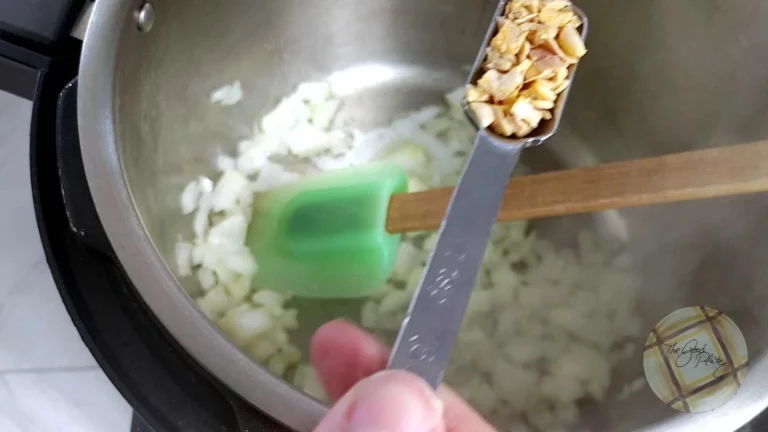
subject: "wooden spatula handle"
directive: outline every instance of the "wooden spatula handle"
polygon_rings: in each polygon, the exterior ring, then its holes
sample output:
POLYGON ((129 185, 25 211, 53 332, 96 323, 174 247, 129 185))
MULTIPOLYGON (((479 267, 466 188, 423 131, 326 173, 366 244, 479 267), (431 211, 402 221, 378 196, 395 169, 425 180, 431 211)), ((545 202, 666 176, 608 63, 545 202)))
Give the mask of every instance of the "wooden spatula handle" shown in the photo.
MULTIPOLYGON (((760 192, 768 191, 768 140, 759 142, 600 165, 514 178, 508 184, 498 221, 549 217, 628 207, 760 192)), ((439 229, 452 193, 452 188, 442 188, 416 193, 393 195, 390 201, 386 229, 393 233, 439 229)))

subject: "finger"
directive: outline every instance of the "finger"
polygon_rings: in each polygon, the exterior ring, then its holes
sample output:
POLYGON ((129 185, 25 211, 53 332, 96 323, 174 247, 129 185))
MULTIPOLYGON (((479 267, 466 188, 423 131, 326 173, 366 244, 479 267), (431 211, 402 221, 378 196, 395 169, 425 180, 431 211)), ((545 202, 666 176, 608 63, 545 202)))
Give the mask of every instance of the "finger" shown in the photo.
POLYGON ((327 394, 332 401, 336 401, 346 393, 359 381, 386 368, 389 349, 373 337, 355 325, 343 320, 336 320, 325 324, 313 335, 310 346, 310 361, 316 369, 327 394))
POLYGON ((314 431, 317 432, 445 432, 442 403, 435 392, 420 378, 413 374, 403 371, 389 370, 377 373, 358 382, 335 404, 314 431))
MULTIPOLYGON (((311 342, 311 360, 330 398, 336 400, 350 390, 355 383, 385 368, 390 350, 373 336, 354 324, 343 320, 337 320, 325 324, 314 335, 311 342)), ((445 405, 444 414, 447 430, 453 432, 490 432, 495 430, 472 408, 457 394, 443 384, 437 392, 445 405)))

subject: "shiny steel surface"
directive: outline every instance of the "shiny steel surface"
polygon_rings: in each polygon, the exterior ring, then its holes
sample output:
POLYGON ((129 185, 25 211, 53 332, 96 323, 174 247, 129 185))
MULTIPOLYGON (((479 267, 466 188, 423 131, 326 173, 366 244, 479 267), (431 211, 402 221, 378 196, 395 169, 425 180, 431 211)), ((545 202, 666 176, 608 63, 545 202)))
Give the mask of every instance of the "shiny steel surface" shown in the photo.
MULTIPOLYGON (((190 222, 179 217, 176 199, 186 181, 201 173, 212 173, 212 161, 218 150, 232 151, 236 142, 250 133, 250 125, 301 81, 332 76, 348 84, 349 93, 340 120, 364 127, 383 125, 399 113, 439 101, 442 93, 461 84, 496 6, 494 1, 425 0, 305 1, 230 0, 221 4, 203 0, 155 0, 156 26, 149 34, 137 30, 134 16, 139 1, 98 0, 86 35, 80 80, 79 121, 86 172, 102 222, 130 278, 159 319, 197 360, 243 397, 297 430, 309 431, 325 408, 249 361, 210 326, 181 288, 168 266, 176 236, 187 231, 190 222), (245 101, 231 109, 208 105, 210 90, 239 78, 243 84, 245 101)), ((577 3, 590 18, 589 52, 582 62, 559 132, 546 146, 527 150, 522 162, 540 171, 751 141, 768 136, 768 78, 764 63, 768 50, 768 4, 761 1, 720 2, 713 0, 614 2, 583 0, 577 3)), ((763 226, 768 220, 768 201, 763 194, 547 220, 535 225, 544 236, 571 245, 576 228, 589 224, 605 234, 627 238, 645 281, 639 307, 646 329, 671 311, 683 306, 704 305, 724 311, 739 325, 748 343, 751 367, 743 387, 731 401, 713 412, 693 415, 673 412, 646 390, 623 404, 612 400, 585 407, 585 423, 594 430, 733 431, 768 405, 768 314, 768 269, 763 226)), ((358 304, 302 304, 304 336, 330 313, 355 311, 358 304)), ((642 372, 640 355, 615 372, 616 389, 642 372)))

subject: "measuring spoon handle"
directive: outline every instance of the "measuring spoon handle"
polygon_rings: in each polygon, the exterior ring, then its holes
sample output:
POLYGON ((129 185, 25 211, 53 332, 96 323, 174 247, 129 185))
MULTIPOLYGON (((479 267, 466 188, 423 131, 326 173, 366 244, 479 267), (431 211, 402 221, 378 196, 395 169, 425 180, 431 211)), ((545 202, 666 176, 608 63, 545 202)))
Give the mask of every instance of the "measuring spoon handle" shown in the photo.
POLYGON ((401 327, 388 363, 389 369, 406 369, 420 376, 435 388, 439 386, 452 351, 474 286, 496 216, 500 208, 506 185, 518 159, 523 146, 510 146, 496 142, 482 129, 477 135, 475 145, 453 194, 439 232, 436 246, 429 258, 423 276, 401 327))

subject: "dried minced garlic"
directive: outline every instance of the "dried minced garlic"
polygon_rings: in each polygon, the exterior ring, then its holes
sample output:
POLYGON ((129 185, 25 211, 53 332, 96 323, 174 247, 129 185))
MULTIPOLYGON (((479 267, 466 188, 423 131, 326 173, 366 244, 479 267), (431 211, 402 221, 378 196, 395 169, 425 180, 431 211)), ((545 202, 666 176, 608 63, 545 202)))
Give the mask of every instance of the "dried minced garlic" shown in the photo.
POLYGON ((511 0, 505 7, 504 15, 498 19, 498 32, 492 39, 487 49, 483 67, 486 71, 474 85, 469 85, 466 92, 466 99, 481 128, 490 127, 499 135, 523 137, 535 130, 541 121, 551 119, 556 98, 568 85, 569 67, 586 54, 586 47, 578 29, 582 22, 573 10, 569 0, 511 0))

